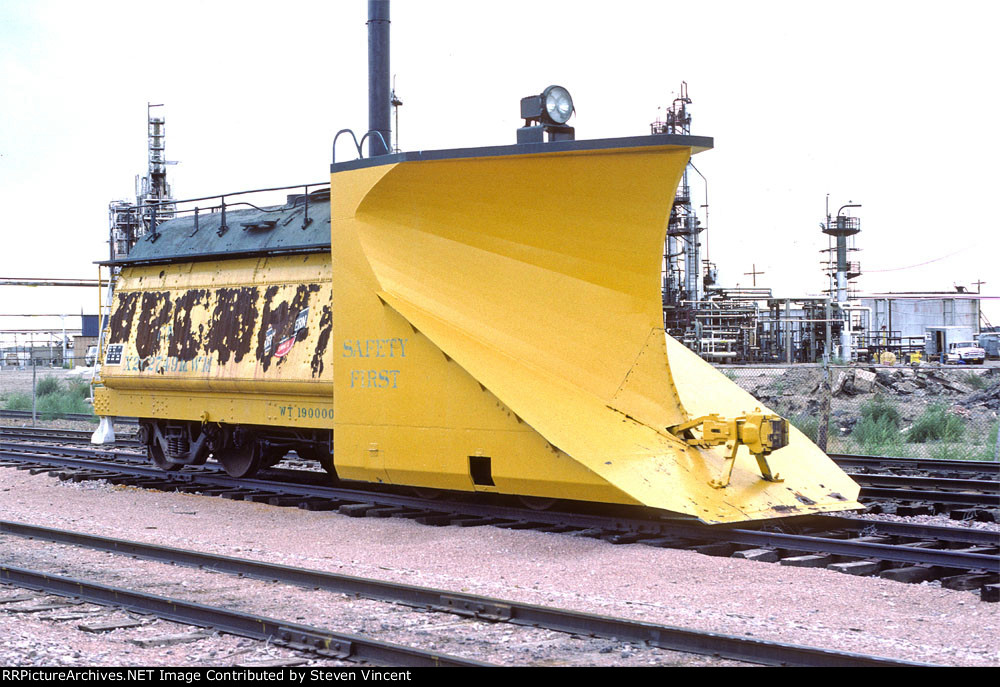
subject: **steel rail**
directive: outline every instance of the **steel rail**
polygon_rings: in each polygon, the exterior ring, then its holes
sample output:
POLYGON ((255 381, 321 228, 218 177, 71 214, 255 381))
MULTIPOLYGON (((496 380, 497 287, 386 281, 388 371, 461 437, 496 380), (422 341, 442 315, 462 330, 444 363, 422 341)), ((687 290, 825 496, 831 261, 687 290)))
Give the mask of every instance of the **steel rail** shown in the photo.
POLYGON ((0 520, 0 533, 93 549, 105 552, 207 569, 214 571, 318 589, 493 621, 499 621, 581 635, 611 638, 624 642, 644 642, 659 648, 769 665, 844 667, 907 666, 926 665, 901 660, 702 631, 531 604, 433 588, 423 587, 181 549, 0 520))
POLYGON ((852 473, 848 475, 859 482, 863 489, 868 487, 904 488, 916 491, 938 491, 945 493, 960 491, 977 491, 986 495, 992 494, 997 496, 997 506, 1000 507, 1000 484, 995 480, 948 478, 942 478, 917 476, 871 474, 864 473, 858 474, 852 473))
MULTIPOLYGON (((0 458, 8 457, 20 461, 38 461, 86 470, 101 469, 113 472, 125 470, 164 486, 175 483, 179 486, 197 484, 234 490, 243 489, 299 497, 304 501, 318 498, 350 503, 406 507, 416 510, 516 521, 540 527, 550 525, 631 533, 653 537, 657 535, 699 540, 706 540, 805 553, 821 553, 863 559, 875 559, 914 565, 928 565, 951 569, 1000 573, 1000 556, 978 553, 846 540, 819 536, 790 534, 662 520, 631 518, 560 511, 537 511, 488 503, 438 502, 395 494, 313 485, 278 483, 257 479, 237 479, 216 471, 196 470, 166 473, 150 465, 92 461, 24 452, 26 445, 0 443, 0 458)), ((37 447, 75 454, 88 453, 87 449, 67 447, 37 447)))
POLYGON ((1000 496, 995 493, 975 493, 955 491, 941 491, 930 489, 892 487, 862 486, 862 497, 867 500, 874 499, 886 499, 894 501, 911 501, 951 505, 972 506, 983 508, 1000 508, 1000 496))
MULTIPOLYGON (((988 508, 1000 508, 1000 495, 997 483, 987 480, 907 477, 890 475, 862 475, 851 475, 863 485, 862 495, 863 499, 887 499, 897 501, 918 501, 968 507, 988 508), (948 490, 943 491, 932 487, 940 487, 948 490)), ((8 436, 12 430, 24 436, 22 428, 9 429, 0 427, 0 438, 8 436)), ((124 438, 117 446, 125 447, 138 445, 133 439, 124 438)), ((120 453, 111 448, 110 453, 119 456, 129 456, 136 459, 135 454, 120 453)), ((86 455, 91 455, 99 449, 79 449, 86 455)), ((67 447, 58 447, 64 454, 67 447)))
POLYGON ((106 469, 127 467, 138 475, 159 477, 165 480, 173 479, 179 482, 191 482, 198 473, 191 471, 170 474, 150 464, 145 454, 123 451, 110 451, 104 452, 91 449, 66 446, 42 446, 23 443, 15 443, 0 441, 0 459, 12 459, 20 462, 39 461, 62 467, 85 469, 106 469), (44 449, 46 453, 36 452, 44 449))
MULTIPOLYGON (((98 416, 90 414, 70 413, 56 414, 58 419, 83 421, 98 420, 98 416)), ((33 413, 29 410, 24 411, 16 410, 0 409, 0 417, 21 418, 31 419, 33 413)), ((139 419, 135 418, 118 417, 114 420, 123 424, 137 424, 139 419)), ((40 416, 41 412, 36 412, 36 416, 40 416)))
POLYGON ((726 540, 740 544, 751 544, 758 547, 810 553, 822 553, 860 559, 872 559, 971 571, 981 570, 988 573, 1000 574, 1000 559, 997 555, 961 551, 932 549, 915 546, 899 545, 860 541, 841 540, 824 537, 730 529, 726 531, 726 540))
POLYGON ((875 520, 834 515, 819 515, 814 517, 820 529, 827 531, 843 528, 867 534, 929 540, 933 539, 944 542, 961 543, 978 546, 989 546, 1000 547, 1000 532, 962 527, 955 527, 875 520))
POLYGON ((918 458, 830 453, 829 457, 835 461, 838 465, 863 467, 873 465, 899 467, 918 470, 934 470, 968 472, 982 472, 1000 476, 1000 462, 918 458))
MULTIPOLYGON (((88 430, 55 429, 51 428, 29 427, 6 427, 0 426, 0 438, 4 439, 21 440, 49 441, 90 444, 92 431, 88 430)), ((114 445, 118 447, 140 447, 135 434, 117 435, 114 445)))
POLYGON ((851 476, 873 486, 900 487, 910 487, 916 489, 929 489, 946 491, 971 490, 986 492, 1000 493, 1000 482, 990 479, 956 478, 898 475, 861 474, 851 476))
POLYGON ((267 617, 170 598, 11 566, 0 566, 0 583, 80 599, 95 604, 119 607, 135 612, 153 614, 161 618, 189 625, 212 628, 222 632, 277 643, 338 658, 394 666, 449 666, 480 667, 493 665, 478 661, 376 640, 362 635, 353 635, 267 617))

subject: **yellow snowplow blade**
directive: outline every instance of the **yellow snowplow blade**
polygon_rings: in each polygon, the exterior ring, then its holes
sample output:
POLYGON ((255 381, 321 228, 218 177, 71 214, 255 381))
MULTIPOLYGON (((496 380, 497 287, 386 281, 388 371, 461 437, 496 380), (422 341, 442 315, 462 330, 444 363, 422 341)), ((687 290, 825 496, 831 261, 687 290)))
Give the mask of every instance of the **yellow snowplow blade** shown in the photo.
POLYGON ((726 448, 696 449, 668 432, 667 428, 707 412, 737 415, 760 405, 723 376, 664 334, 659 277, 664 236, 676 186, 694 147, 678 137, 652 137, 446 153, 400 155, 333 165, 331 202, 334 328, 334 454, 339 475, 347 479, 643 505, 712 522, 728 522, 857 507, 858 487, 800 433, 793 431, 789 445, 768 457, 785 482, 763 481, 752 456, 741 447, 730 486, 719 490, 708 484, 725 469, 726 448))

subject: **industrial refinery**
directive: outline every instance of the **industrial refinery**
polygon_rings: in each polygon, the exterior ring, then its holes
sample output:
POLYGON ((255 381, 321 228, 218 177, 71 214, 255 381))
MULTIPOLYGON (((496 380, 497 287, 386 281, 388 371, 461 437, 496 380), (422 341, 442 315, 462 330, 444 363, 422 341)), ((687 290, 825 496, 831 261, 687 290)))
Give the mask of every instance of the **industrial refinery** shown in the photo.
MULTIPOLYGON (((994 351, 997 328, 993 327, 980 309, 982 282, 975 282, 975 290, 961 285, 950 291, 879 293, 866 292, 860 282, 863 272, 859 255, 863 245, 862 221, 863 205, 848 200, 841 203, 826 196, 826 212, 820 216, 818 230, 828 237, 828 247, 816 258, 817 270, 823 272, 830 285, 820 294, 774 294, 753 264, 740 283, 728 275, 741 274, 741 265, 718 265, 703 257, 709 213, 707 181, 691 161, 679 184, 668 226, 662 279, 664 322, 668 332, 706 360, 721 364, 851 362, 866 363, 931 361, 945 363, 952 344, 979 340, 981 333, 994 351), (689 177, 700 177, 701 189, 693 190, 689 177)), ((691 133, 692 118, 687 83, 682 82, 679 93, 662 116, 650 125, 651 133, 691 133)), ((808 261, 813 256, 801 255, 796 260, 808 261)))

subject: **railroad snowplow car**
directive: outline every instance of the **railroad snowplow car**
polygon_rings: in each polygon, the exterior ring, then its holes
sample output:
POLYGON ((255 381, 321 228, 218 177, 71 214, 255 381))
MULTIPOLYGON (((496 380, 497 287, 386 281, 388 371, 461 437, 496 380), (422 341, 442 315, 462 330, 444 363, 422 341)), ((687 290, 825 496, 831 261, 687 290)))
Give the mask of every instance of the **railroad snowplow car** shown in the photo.
POLYGON ((137 415, 153 462, 169 470, 215 458, 233 475, 250 475, 291 451, 319 460, 342 479, 417 487, 637 505, 708 522, 733 522, 857 508, 858 486, 803 435, 665 333, 659 297, 660 254, 674 189, 690 154, 711 146, 710 138, 663 135, 381 156, 332 165, 330 204, 322 193, 298 196, 283 207, 201 215, 170 220, 142 239, 120 267, 95 405, 100 416, 137 415))

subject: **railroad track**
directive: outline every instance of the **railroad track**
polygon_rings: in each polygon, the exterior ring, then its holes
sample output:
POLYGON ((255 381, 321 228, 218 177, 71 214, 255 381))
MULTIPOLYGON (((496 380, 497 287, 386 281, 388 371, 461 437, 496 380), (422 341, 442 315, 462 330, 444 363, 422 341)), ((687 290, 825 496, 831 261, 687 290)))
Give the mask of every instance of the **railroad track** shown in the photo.
MULTIPOLYGON (((973 461, 953 461, 839 454, 831 454, 832 458, 865 488, 861 498, 869 500, 922 501, 945 506, 962 507, 1000 508, 1000 463, 973 461), (900 471, 906 474, 894 474, 900 471)), ((0 427, 0 440, 39 441, 89 445, 92 432, 86 430, 16 427, 0 427)), ((119 433, 113 448, 141 448, 134 433, 119 433)))
POLYGON ((166 474, 145 462, 144 456, 133 452, 71 447, 32 446, 0 442, 0 465, 53 474, 72 481, 100 480, 160 490, 189 492, 315 510, 333 510, 352 517, 403 517, 426 525, 487 526, 555 532, 602 539, 615 544, 637 543, 667 548, 686 548, 710 555, 742 557, 794 566, 825 567, 853 574, 875 575, 907 582, 938 580, 948 588, 978 590, 982 599, 992 601, 1000 596, 1000 537, 999 533, 962 527, 919 527, 855 518, 819 516, 772 522, 767 528, 708 527, 696 523, 650 518, 635 510, 590 507, 587 511, 552 510, 542 511, 511 505, 510 501, 429 500, 396 492, 349 489, 325 485, 322 473, 271 469, 256 479, 236 479, 208 466, 166 474))
MULTIPOLYGON (((992 490, 1000 495, 1000 462, 944 460, 841 454, 829 454, 832 459, 860 483, 875 486, 895 487, 910 486, 915 489, 944 491, 969 490, 992 490)), ((88 444, 93 433, 89 430, 59 429, 52 428, 0 427, 0 439, 53 441, 88 444)), ((134 432, 118 432, 114 447, 139 447, 134 432)))
POLYGON ((977 476, 981 479, 1000 479, 1000 463, 993 461, 972 461, 880 456, 832 453, 828 455, 842 468, 857 472, 864 471, 880 473, 896 473, 930 475, 934 474, 946 477, 960 477, 977 476))
POLYGON ((84 579, 59 576, 46 572, 4 565, 0 567, 0 583, 69 598, 74 601, 112 607, 142 614, 150 614, 169 621, 218 631, 276 644, 325 657, 389 666, 428 667, 432 666, 477 667, 490 665, 477 660, 453 656, 432 650, 380 641, 368 636, 335 631, 239 611, 107 585, 84 579))
MULTIPOLYGON (((31 420, 33 413, 29 410, 14 410, 0 409, 0 417, 31 420)), ((66 413, 56 415, 56 419, 79 421, 98 421, 98 416, 91 414, 66 413)), ((115 422, 121 424, 138 424, 138 419, 130 417, 116 417, 115 422)), ((34 416, 41 418, 41 412, 36 412, 34 416)))
MULTIPOLYGON (((36 427, 0 427, 0 440, 25 441, 40 441, 53 443, 78 444, 89 444, 93 430, 82 430, 36 427)), ((115 447, 126 447, 141 448, 135 433, 116 433, 115 447)))
MULTIPOLYGON (((834 454, 835 458, 862 487, 861 500, 870 505, 872 512, 885 512, 903 515, 916 515, 954 512, 955 519, 976 519, 997 521, 1000 517, 1000 464, 971 461, 935 461, 919 459, 888 458, 834 454), (909 472, 936 472, 934 476, 919 474, 885 474, 881 471, 873 472, 878 466, 909 472), (948 470, 942 475, 942 463, 947 463, 948 470)), ((74 430, 6 427, 0 429, 0 440, 39 441, 89 445, 91 433, 86 430, 74 430)), ((114 448, 141 448, 134 434, 119 434, 114 448)))
MULTIPOLYGON (((182 565, 233 575, 364 598, 483 621, 550 630, 574 636, 596 638, 765 665, 869 667, 925 665, 900 660, 731 635, 720 634, 451 591, 295 567, 0 520, 0 534, 77 547, 175 565, 182 565)), ((436 652, 424 654, 418 649, 379 642, 367 638, 303 626, 157 597, 82 582, 52 576, 0 567, 0 581, 54 593, 69 594, 96 603, 114 603, 139 612, 151 612, 168 619, 258 639, 269 638, 297 649, 315 650, 322 655, 370 661, 373 656, 396 665, 485 665, 436 652)))

